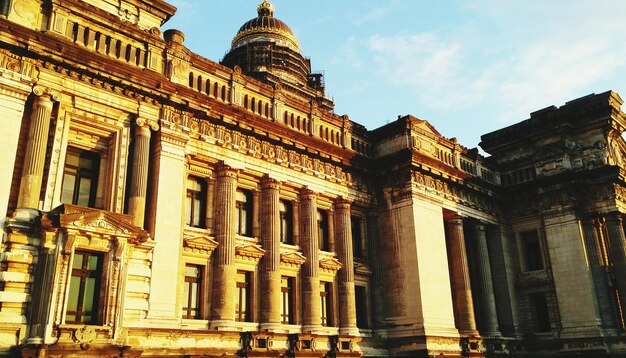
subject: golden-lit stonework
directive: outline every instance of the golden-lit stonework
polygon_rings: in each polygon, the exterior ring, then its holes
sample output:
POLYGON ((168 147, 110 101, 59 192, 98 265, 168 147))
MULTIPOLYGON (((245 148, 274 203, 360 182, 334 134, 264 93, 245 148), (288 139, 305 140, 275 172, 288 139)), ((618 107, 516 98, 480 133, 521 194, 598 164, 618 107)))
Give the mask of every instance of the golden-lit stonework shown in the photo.
POLYGON ((164 357, 524 357, 626 356, 626 241, 622 214, 626 212, 625 117, 619 95, 609 91, 531 113, 529 119, 483 136, 481 145, 489 157, 441 135, 429 122, 407 115, 372 131, 333 111, 334 102, 326 97, 322 74, 313 73, 288 25, 274 17, 274 7, 265 0, 257 8, 258 16, 242 25, 221 64, 187 50, 182 31, 160 29, 177 9, 163 0, 0 0, 0 165, 0 208, 3 214, 0 254, 0 355, 32 357, 164 357))

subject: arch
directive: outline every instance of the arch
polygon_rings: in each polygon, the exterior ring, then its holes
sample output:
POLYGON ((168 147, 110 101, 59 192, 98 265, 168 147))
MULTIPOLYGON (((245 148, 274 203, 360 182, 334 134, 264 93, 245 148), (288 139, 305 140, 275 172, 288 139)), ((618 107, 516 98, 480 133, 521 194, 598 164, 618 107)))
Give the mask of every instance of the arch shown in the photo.
POLYGON ((127 46, 126 44, 125 57, 126 62, 130 62, 131 59, 132 47, 129 43, 127 46))
POLYGON ((243 104, 244 108, 248 109, 248 96, 247 94, 245 95, 244 96, 243 104))
POLYGON ((219 85, 218 82, 216 82, 214 83, 213 96, 216 98, 218 98, 219 89, 219 85))
POLYGON ((226 86, 224 85, 222 85, 221 97, 222 101, 226 101, 226 86))
POLYGON ((285 125, 289 124, 288 123, 288 113, 286 110, 284 113, 283 120, 285 125))
POLYGON ((189 87, 194 87, 194 77, 195 77, 193 72, 190 72, 189 75, 189 87))
POLYGON ((257 104, 257 113, 262 116, 263 114, 263 104, 261 100, 259 100, 257 104))
POLYGON ((270 115, 270 112, 269 103, 266 103, 265 106, 265 116, 268 117, 274 117, 270 115))
POLYGON ((253 97, 252 96, 250 109, 253 113, 256 112, 255 102, 255 98, 253 97))
POLYGON ((325 138, 328 142, 329 138, 329 129, 327 128, 325 128, 325 138))
POLYGON ((290 125, 292 128, 295 127, 295 120, 293 112, 290 117, 290 125))
POLYGON ((210 81, 207 77, 205 84, 205 90, 207 95, 210 95, 211 90, 211 86, 210 81))
POLYGON ((204 83, 203 79, 201 75, 200 74, 197 78, 196 82, 197 84, 197 90, 201 92, 204 92, 204 88, 203 87, 204 83))
POLYGON ((296 123, 296 127, 299 131, 301 128, 301 120, 300 116, 297 116, 296 123))

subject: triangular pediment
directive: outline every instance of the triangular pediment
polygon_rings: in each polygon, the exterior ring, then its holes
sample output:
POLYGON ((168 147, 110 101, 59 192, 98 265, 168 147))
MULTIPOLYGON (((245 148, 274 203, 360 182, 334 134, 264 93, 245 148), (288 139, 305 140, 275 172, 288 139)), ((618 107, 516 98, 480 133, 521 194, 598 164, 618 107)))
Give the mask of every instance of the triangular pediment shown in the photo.
POLYGON ((322 259, 319 261, 319 265, 321 269, 328 271, 333 271, 331 272, 337 271, 342 268, 342 265, 337 259, 333 258, 325 258, 327 259, 322 259))
POLYGON ((124 214, 116 213, 98 209, 82 207, 68 204, 63 204, 47 213, 44 220, 49 226, 66 229, 72 229, 95 234, 125 237, 132 241, 144 242, 149 238, 149 234, 144 230, 132 224, 133 216, 124 214))
POLYGON ((218 242, 207 236, 196 236, 194 237, 187 237, 183 239, 183 244, 184 248, 193 251, 198 251, 209 254, 220 244, 218 242))
POLYGON ((421 120, 417 119, 413 124, 415 130, 428 134, 431 136, 439 137, 443 137, 442 136, 429 122, 425 120, 421 120))
POLYGON ((369 266, 363 263, 357 262, 355 262, 354 266, 355 274, 363 275, 368 276, 372 274, 373 273, 369 266))
POLYGON ((288 253, 283 253, 280 255, 281 261, 282 264, 288 265, 299 266, 306 262, 306 257, 300 253, 298 252, 290 252, 288 253))
POLYGON ((253 260, 258 260, 267 252, 258 245, 250 244, 246 245, 237 246, 235 250, 237 256, 242 259, 253 260))

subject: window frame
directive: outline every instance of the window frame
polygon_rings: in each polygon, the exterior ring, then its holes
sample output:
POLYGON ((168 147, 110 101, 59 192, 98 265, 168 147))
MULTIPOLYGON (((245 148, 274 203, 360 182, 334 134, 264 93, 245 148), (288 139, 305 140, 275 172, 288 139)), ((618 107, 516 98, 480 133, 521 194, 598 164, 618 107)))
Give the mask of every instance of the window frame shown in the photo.
POLYGON ((253 284, 252 285, 253 276, 251 271, 237 270, 236 282, 237 292, 237 298, 235 302, 235 322, 253 322, 253 284), (240 281, 240 275, 243 275, 244 281, 240 281), (242 304, 245 303, 245 310, 242 310, 242 304))
POLYGON ((285 276, 281 276, 281 324, 295 324, 295 303, 296 305, 295 296, 295 277, 285 276))
POLYGON ((544 256, 544 250, 539 230, 535 229, 531 229, 527 230, 519 231, 520 252, 523 265, 523 269, 525 272, 534 271, 541 271, 546 269, 547 265, 544 256), (529 244, 535 244, 532 246, 529 244))
POLYGON ((190 263, 186 263, 185 268, 183 286, 183 295, 182 318, 185 319, 202 319, 204 314, 204 301, 205 279, 206 266, 190 263), (191 300, 194 299, 193 294, 192 283, 197 283, 195 298, 196 304, 195 315, 191 314, 192 307, 191 307, 191 300), (197 270, 197 274, 194 276, 187 275, 187 268, 193 268, 197 270), (185 297, 187 298, 185 303, 185 297))
POLYGON ((320 322, 321 326, 328 327, 334 327, 334 315, 333 317, 334 309, 333 290, 333 286, 332 282, 320 281, 320 322))
POLYGON ((241 236, 252 237, 253 215, 253 196, 251 191, 246 189, 238 188, 236 192, 236 233, 241 236), (238 199, 243 196, 247 200, 244 202, 238 199))
POLYGON ((104 262, 106 258, 104 253, 86 250, 74 250, 72 257, 72 264, 69 268, 69 283, 67 287, 67 300, 64 318, 66 324, 100 325, 102 321, 101 302, 101 297, 104 280, 104 262), (89 321, 82 320, 86 312, 82 310, 84 303, 84 297, 86 289, 86 282, 88 278, 96 278, 92 295, 92 308, 91 313, 92 319, 89 321), (70 301, 72 293, 72 278, 80 277, 78 292, 78 296, 76 299, 76 311, 70 311, 70 301), (98 261, 94 270, 89 270, 89 257, 97 257, 98 261), (80 270, 74 267, 77 255, 81 255, 83 257, 80 270), (74 316, 76 319, 68 321, 68 316, 74 316), (76 274, 76 271, 83 271, 76 274))
POLYGON ((95 208, 95 204, 98 186, 98 181, 100 173, 100 165, 101 157, 100 153, 93 151, 81 149, 76 147, 68 146, 66 151, 61 184, 60 202, 75 205, 86 207, 95 208), (87 205, 83 205, 80 201, 81 180, 88 179, 91 181, 89 189, 89 195, 87 205), (73 176, 74 180, 71 192, 71 202, 64 201, 64 194, 66 191, 67 177, 73 176), (81 162, 84 158, 92 162, 92 168, 81 167, 81 162), (74 156, 79 160, 77 165, 67 163, 70 156, 74 156))
POLYGON ((317 219, 318 233, 318 240, 319 250, 328 251, 330 250, 330 235, 329 228, 330 230, 329 221, 329 215, 327 211, 322 209, 317 209, 317 216, 316 221, 317 219))
POLYGON ((289 244, 293 244, 294 233, 293 232, 294 217, 293 212, 293 205, 290 201, 281 199, 279 203, 280 229, 279 235, 281 243, 289 244))
POLYGON ((185 225, 197 228, 206 228, 206 214, 208 186, 205 179, 191 175, 187 177, 186 186, 185 218, 185 225), (195 211, 194 207, 196 202, 199 202, 199 210, 198 223, 194 222, 195 211), (193 181, 200 186, 200 190, 196 190, 189 185, 190 181, 193 181))

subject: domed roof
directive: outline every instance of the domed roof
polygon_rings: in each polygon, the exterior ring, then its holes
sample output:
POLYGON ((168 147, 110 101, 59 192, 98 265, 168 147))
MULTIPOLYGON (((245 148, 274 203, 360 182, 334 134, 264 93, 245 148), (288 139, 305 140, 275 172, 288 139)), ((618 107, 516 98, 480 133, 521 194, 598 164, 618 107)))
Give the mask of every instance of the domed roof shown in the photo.
POLYGON ((281 45, 284 45, 299 53, 300 49, 298 42, 289 26, 277 18, 273 17, 274 11, 274 6, 265 0, 257 7, 258 17, 252 19, 243 24, 234 38, 230 47, 233 49, 251 42, 262 41, 271 41, 276 42, 281 45))

